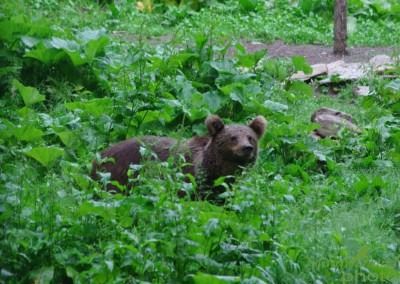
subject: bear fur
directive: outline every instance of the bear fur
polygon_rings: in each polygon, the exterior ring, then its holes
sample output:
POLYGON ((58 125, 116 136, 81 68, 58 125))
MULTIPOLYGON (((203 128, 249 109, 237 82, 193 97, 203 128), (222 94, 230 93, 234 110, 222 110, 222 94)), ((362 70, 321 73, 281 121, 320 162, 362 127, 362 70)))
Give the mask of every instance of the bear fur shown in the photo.
MULTIPOLYGON (((204 121, 208 131, 208 136, 194 137, 187 142, 165 137, 148 136, 140 138, 134 138, 115 144, 101 153, 101 159, 112 158, 113 161, 106 161, 102 163, 93 162, 91 177, 95 179, 99 179, 98 172, 109 172, 111 176, 110 181, 117 181, 122 185, 130 186, 127 173, 131 164, 140 164, 142 159, 140 152, 140 147, 150 148, 159 161, 166 161, 171 155, 175 157, 184 156, 186 162, 191 164, 183 167, 183 173, 190 173, 195 177, 199 186, 196 193, 190 197, 194 199, 214 199, 226 189, 222 186, 214 188, 214 181, 223 176, 233 176, 239 172, 246 166, 255 162, 258 155, 258 141, 263 136, 267 124, 264 117, 258 116, 247 125, 225 125, 219 116, 211 115, 204 121)), ((117 187, 110 183, 106 186, 108 191, 119 192, 117 187)), ((181 197, 185 193, 179 193, 181 197)))

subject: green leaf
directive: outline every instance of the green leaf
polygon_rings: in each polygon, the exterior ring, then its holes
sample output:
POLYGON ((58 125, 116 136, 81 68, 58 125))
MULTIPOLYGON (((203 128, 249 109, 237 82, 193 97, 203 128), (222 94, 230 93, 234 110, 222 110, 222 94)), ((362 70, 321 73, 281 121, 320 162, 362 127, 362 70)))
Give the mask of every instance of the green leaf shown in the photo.
POLYGON ((222 105, 226 100, 223 96, 222 98, 217 91, 209 91, 211 92, 204 93, 203 96, 204 101, 211 113, 215 113, 220 109, 222 105))
POLYGON ((27 47, 31 48, 37 45, 40 41, 40 39, 33 37, 27 36, 23 36, 22 35, 21 40, 27 47))
POLYGON ((12 37, 13 34, 16 29, 16 24, 11 21, 7 20, 4 20, 0 22, 0 39, 10 41, 8 42, 12 42, 13 38, 12 37))
POLYGON ((384 265, 374 261, 368 261, 367 263, 366 261, 366 266, 370 272, 376 275, 375 279, 387 280, 386 282, 391 283, 389 282, 393 281, 393 283, 397 283, 400 277, 400 272, 396 269, 388 265, 384 265))
POLYGON ((94 30, 86 29, 82 31, 78 31, 76 34, 77 39, 85 44, 91 41, 97 40, 98 39, 102 37, 104 37, 106 30, 103 28, 99 30, 94 30))
POLYGON ((241 7, 244 11, 249 12, 256 10, 257 6, 258 6, 258 2, 255 0, 239 0, 239 3, 241 7))
MULTIPOLYGON (((237 65, 248 68, 252 68, 256 67, 257 63, 266 55, 267 51, 266 49, 262 49, 264 50, 259 50, 253 53, 247 54, 240 54, 236 53, 235 56, 238 60, 238 61, 237 65)), ((245 0, 247 1, 249 0, 245 0)))
POLYGON ((272 112, 285 113, 287 111, 288 107, 287 105, 281 104, 270 100, 266 100, 263 105, 263 107, 264 107, 272 111, 272 112))
POLYGON ((219 284, 236 283, 240 283, 240 277, 234 276, 221 276, 208 274, 202 273, 200 273, 196 275, 191 275, 189 276, 194 284, 219 284))
POLYGON ((104 36, 103 36, 99 38, 88 42, 85 49, 85 53, 89 61, 92 61, 95 56, 99 54, 104 52, 104 48, 108 45, 110 41, 108 37, 104 36))
POLYGON ((312 68, 306 61, 306 59, 302 56, 293 56, 292 59, 293 67, 294 65, 295 72, 302 71, 306 74, 312 74, 313 69, 312 68))
POLYGON ((32 105, 45 100, 45 96, 40 94, 38 90, 35 88, 31 87, 27 87, 25 86, 15 79, 14 79, 12 83, 15 88, 17 88, 21 95, 26 106, 32 106, 32 105))
POLYGON ((57 134, 65 146, 69 147, 70 148, 75 148, 81 144, 80 141, 79 137, 73 132, 71 131, 66 131, 58 133, 57 134))
POLYGON ((88 215, 92 215, 101 217, 106 220, 110 220, 114 218, 115 218, 115 208, 111 207, 110 206, 110 205, 104 202, 96 201, 85 201, 87 202, 83 202, 77 212, 80 217, 88 215))
POLYGON ((235 67, 234 69, 234 64, 232 60, 215 60, 208 63, 213 68, 220 73, 229 74, 233 74, 237 73, 235 67))
POLYGON ((307 97, 311 97, 314 93, 314 92, 313 88, 308 85, 307 83, 300 81, 291 81, 288 86, 288 91, 293 93, 300 97, 301 98, 307 97))
POLYGON ((48 42, 48 44, 49 46, 54 48, 57 49, 61 49, 67 51, 73 52, 81 50, 80 49, 79 45, 77 42, 70 40, 65 40, 60 38, 54 37, 48 42))
POLYGON ((109 111, 111 111, 113 105, 112 103, 112 99, 110 98, 101 98, 99 99, 95 99, 87 101, 74 102, 68 103, 65 104, 65 107, 71 110, 74 110, 79 109, 92 115, 96 117, 98 117, 104 114, 108 114, 109 111))
POLYGON ((56 159, 60 157, 64 154, 64 150, 59 148, 53 147, 36 147, 25 153, 27 156, 31 157, 37 161, 41 164, 46 167, 48 167, 52 166, 56 159))
POLYGON ((43 135, 43 131, 40 130, 31 125, 23 125, 25 126, 19 127, 14 126, 12 129, 10 129, 16 138, 21 141, 33 142, 39 140, 43 135))
POLYGON ((32 272, 30 276, 30 277, 33 281, 33 283, 44 284, 52 283, 52 282, 54 275, 54 267, 50 266, 51 267, 43 267, 38 270, 32 272))
POLYGON ((396 79, 390 82, 391 83, 386 84, 384 88, 386 89, 390 89, 394 91, 395 91, 395 92, 400 90, 400 79, 396 79))
POLYGON ((244 84, 240 83, 234 83, 227 85, 220 88, 220 89, 224 95, 231 96, 232 92, 236 94, 232 96, 237 100, 240 99, 237 97, 241 97, 244 96, 244 90, 246 86, 244 84), (240 94, 242 95, 237 95, 240 94))
POLYGON ((78 51, 74 51, 64 50, 66 54, 67 54, 71 61, 74 66, 77 67, 85 64, 89 61, 84 54, 82 54, 78 51))
POLYGON ((39 61, 48 66, 49 65, 56 63, 63 57, 66 55, 64 51, 53 48, 49 48, 45 46, 43 42, 41 42, 36 45, 36 49, 30 51, 24 54, 23 58, 33 58, 39 61))

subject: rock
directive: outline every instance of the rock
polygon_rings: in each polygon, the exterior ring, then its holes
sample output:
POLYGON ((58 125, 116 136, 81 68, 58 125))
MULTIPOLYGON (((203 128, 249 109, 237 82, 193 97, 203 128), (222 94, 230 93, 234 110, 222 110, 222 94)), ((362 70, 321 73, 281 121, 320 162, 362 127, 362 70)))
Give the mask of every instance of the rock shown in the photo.
POLYGON ((390 57, 386 55, 377 55, 370 59, 370 64, 372 65, 373 71, 379 74, 382 74, 389 70, 394 70, 395 60, 390 57))
POLYGON ((377 55, 370 59, 369 63, 347 63, 343 60, 339 60, 328 64, 319 64, 311 65, 314 71, 310 74, 304 74, 304 72, 300 71, 292 75, 289 79, 292 80, 297 80, 306 81, 312 78, 322 75, 326 75, 325 79, 319 81, 320 84, 328 84, 332 82, 343 81, 354 81, 367 76, 368 72, 372 71, 379 74, 382 74, 394 69, 395 62, 400 60, 400 58, 392 58, 386 55, 377 55))
POLYGON ((313 70, 311 74, 306 74, 302 71, 300 71, 294 74, 290 77, 290 80, 297 80, 306 81, 317 76, 327 74, 327 64, 316 64, 311 66, 313 70))
POLYGON ((361 64, 357 63, 346 63, 342 60, 337 61, 327 65, 327 70, 328 70, 326 79, 320 81, 321 84, 331 83, 335 77, 335 81, 354 81, 366 76, 367 74, 365 66, 361 64))
POLYGON ((364 96, 369 96, 370 94, 370 88, 367 86, 353 86, 353 91, 354 95, 359 96, 366 97, 364 96))
POLYGON ((345 127, 354 133, 361 133, 358 127, 352 123, 352 116, 348 114, 335 109, 327 108, 320 108, 312 114, 311 119, 312 122, 321 125, 321 127, 317 129, 312 133, 312 137, 318 136, 322 138, 333 136, 336 136, 338 131, 344 127, 345 127))

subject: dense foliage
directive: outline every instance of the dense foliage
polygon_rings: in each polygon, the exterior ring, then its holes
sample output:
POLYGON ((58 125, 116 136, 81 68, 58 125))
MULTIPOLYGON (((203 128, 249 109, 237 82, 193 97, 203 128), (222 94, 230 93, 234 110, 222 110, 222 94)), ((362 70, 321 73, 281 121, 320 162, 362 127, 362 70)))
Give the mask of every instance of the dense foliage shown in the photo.
MULTIPOLYGON (((282 39, 292 42, 330 42, 332 33, 326 17, 316 16, 319 8, 302 1, 298 5, 288 6, 282 1, 268 1, 269 8, 252 1, 203 3, 199 13, 185 6, 157 4, 151 13, 138 10, 134 1, 119 1, 115 3, 45 1, 7 1, 1 9, 0 38, 0 283, 134 283, 138 282, 161 283, 313 283, 399 282, 400 178, 400 68, 398 63, 388 76, 372 75, 357 83, 371 86, 373 97, 357 98, 351 95, 352 84, 343 85, 338 98, 330 98, 323 87, 321 96, 313 96, 314 90, 305 83, 287 81, 294 71, 310 69, 303 58, 267 59, 263 50, 249 55, 236 37, 282 39), (266 116, 269 123, 266 135, 260 144, 260 158, 257 166, 247 170, 227 195, 227 203, 222 207, 177 198, 177 191, 183 188, 193 188, 172 162, 131 169, 140 171, 140 182, 129 197, 108 194, 88 177, 95 154, 110 144, 132 136, 151 134, 184 137, 204 133, 203 120, 211 113, 217 113, 227 121, 244 122, 258 114, 266 116), (308 134, 317 127, 309 122, 311 112, 322 106, 337 108, 352 114, 363 132, 356 137, 343 130, 337 140, 314 141, 308 134), (166 32, 175 36, 156 40, 146 37, 166 32), (305 26, 298 28, 299 17, 305 26)), ((398 8, 396 1, 390 2, 392 10, 374 9, 377 1, 353 10, 356 21, 367 26, 350 34, 353 44, 399 44, 400 26, 396 19, 379 19, 398 8)))

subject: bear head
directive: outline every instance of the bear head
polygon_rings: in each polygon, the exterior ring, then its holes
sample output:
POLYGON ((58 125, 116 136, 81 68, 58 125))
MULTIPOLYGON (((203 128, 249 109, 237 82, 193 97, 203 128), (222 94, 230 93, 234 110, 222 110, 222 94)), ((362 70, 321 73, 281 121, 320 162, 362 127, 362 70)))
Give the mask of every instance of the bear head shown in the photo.
POLYGON ((258 141, 263 135, 265 131, 267 123, 264 117, 258 116, 251 121, 248 125, 237 125, 235 124, 225 125, 221 119, 221 118, 215 115, 211 115, 206 119, 205 123, 211 138, 211 145, 215 146, 215 151, 226 161, 230 161, 238 165, 243 166, 256 160, 258 153, 258 141))

